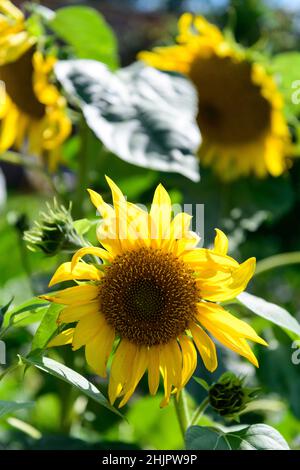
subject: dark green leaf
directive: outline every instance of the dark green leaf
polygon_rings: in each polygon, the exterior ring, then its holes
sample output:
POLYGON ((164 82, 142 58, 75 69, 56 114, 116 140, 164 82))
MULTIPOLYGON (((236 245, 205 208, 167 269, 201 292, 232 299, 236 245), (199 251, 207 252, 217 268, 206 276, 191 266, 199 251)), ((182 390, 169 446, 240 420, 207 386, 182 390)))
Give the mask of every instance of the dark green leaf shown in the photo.
POLYGON ((136 63, 113 74, 100 62, 79 60, 77 61, 61 61, 56 66, 56 73, 57 77, 64 87, 70 99, 81 108, 88 125, 109 150, 123 160, 136 165, 157 170, 177 172, 195 181, 199 180, 198 162, 195 155, 200 142, 199 130, 195 119, 197 111, 197 102, 196 93, 190 82, 184 77, 180 75, 167 73, 136 63))
POLYGON ((279 432, 270 426, 262 424, 235 426, 231 428, 218 428, 193 426, 188 429, 186 435, 186 446, 188 450, 289 450, 288 445, 279 432))
POLYGON ((28 365, 34 366, 47 373, 69 384, 76 389, 101 405, 107 408, 120 416, 122 416, 114 407, 110 405, 108 401, 102 393, 90 382, 84 377, 75 371, 60 363, 54 360, 47 357, 35 357, 31 356, 26 358, 21 356, 21 360, 28 365))
POLYGON ((283 308, 254 295, 245 292, 240 294, 237 298, 243 305, 256 314, 268 320, 277 325, 294 333, 300 337, 300 325, 296 319, 292 316, 283 308))
POLYGON ((118 67, 117 42, 113 31, 99 12, 91 8, 83 6, 69 6, 57 10, 54 18, 49 22, 49 26, 57 35, 74 48, 75 53, 78 58, 97 60, 106 64, 110 67, 114 69, 118 67))

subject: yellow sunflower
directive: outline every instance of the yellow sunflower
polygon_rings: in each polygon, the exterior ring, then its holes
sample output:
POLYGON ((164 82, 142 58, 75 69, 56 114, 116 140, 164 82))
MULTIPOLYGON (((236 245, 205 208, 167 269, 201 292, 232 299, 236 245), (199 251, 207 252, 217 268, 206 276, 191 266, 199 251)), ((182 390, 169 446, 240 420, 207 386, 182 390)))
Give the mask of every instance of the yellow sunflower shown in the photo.
POLYGON ((164 70, 180 72, 187 75, 194 84, 198 92, 199 106, 197 121, 202 134, 203 142, 199 151, 202 164, 212 166, 222 179, 229 180, 252 173, 259 177, 264 177, 268 175, 279 176, 286 170, 286 157, 290 150, 290 138, 287 124, 283 112, 283 100, 274 80, 262 65, 251 61, 246 51, 232 41, 226 39, 220 30, 200 16, 194 18, 192 14, 186 12, 179 20, 179 28, 178 45, 157 48, 152 52, 141 52, 138 57, 150 65, 164 70))
POLYGON ((56 58, 52 56, 45 57, 37 48, 36 41, 25 29, 23 13, 7 0, 0 0, 0 79, 4 84, 1 91, 0 110, 0 154, 12 147, 24 150, 24 146, 30 154, 42 156, 49 161, 49 166, 53 169, 56 165, 61 145, 69 135, 71 131, 71 123, 67 113, 67 104, 65 99, 60 93, 50 78, 56 58))
POLYGON ((250 340, 262 344, 266 344, 248 324, 236 318, 216 302, 232 299, 242 292, 253 274, 255 267, 255 258, 251 258, 241 264, 227 255, 228 241, 225 235, 218 229, 213 249, 196 248, 199 238, 190 228, 191 216, 185 213, 179 213, 172 219, 171 201, 167 192, 161 184, 156 189, 150 213, 127 201, 121 191, 113 181, 107 178, 112 193, 113 207, 104 202, 99 193, 89 190, 92 201, 103 218, 96 233, 102 247, 85 247, 76 252, 71 261, 60 265, 49 285, 74 280, 78 284, 42 298, 65 306, 60 314, 58 321, 60 325, 71 323, 77 324, 61 332, 50 342, 49 346, 71 344, 74 351, 84 346, 87 363, 100 376, 105 377, 108 359, 112 356, 109 385, 109 397, 112 404, 121 396, 120 407, 128 401, 145 372, 147 371, 150 394, 156 394, 162 375, 164 390, 163 406, 169 402, 171 393, 180 391, 191 377, 196 367, 198 350, 206 368, 213 372, 217 366, 216 347, 207 332, 226 346, 258 366, 257 360, 246 340, 250 340), (81 260, 86 254, 103 259, 103 264, 92 264, 81 260))

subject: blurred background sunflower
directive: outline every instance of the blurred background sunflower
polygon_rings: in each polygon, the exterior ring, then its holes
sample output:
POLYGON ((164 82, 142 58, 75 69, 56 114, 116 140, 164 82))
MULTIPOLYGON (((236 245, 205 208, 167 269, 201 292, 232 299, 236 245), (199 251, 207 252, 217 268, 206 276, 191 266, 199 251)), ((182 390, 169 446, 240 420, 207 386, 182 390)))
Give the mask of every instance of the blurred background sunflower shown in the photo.
POLYGON ((51 75, 56 58, 50 55, 45 57, 39 49, 36 38, 26 31, 25 19, 21 11, 9 1, 5 0, 0 2, 0 79, 2 83, 2 89, 0 107, 0 152, 4 152, 12 147, 21 150, 29 155, 38 155, 46 160, 50 169, 54 169, 59 158, 60 146, 71 133, 71 123, 67 113, 66 101, 57 88, 51 81, 51 75))
POLYGON ((177 38, 178 45, 153 49, 155 52, 142 52, 137 56, 150 65, 166 70, 180 72, 187 75, 195 85, 199 100, 197 120, 203 139, 199 152, 200 161, 205 165, 211 165, 222 179, 229 180, 252 173, 259 177, 264 177, 269 173, 273 176, 280 176, 286 169, 286 159, 290 150, 290 137, 287 123, 283 113, 283 98, 277 88, 274 78, 269 75, 262 64, 251 61, 251 54, 240 47, 230 38, 226 38, 216 26, 210 23, 203 17, 186 13, 181 16, 178 24, 179 34, 177 38))

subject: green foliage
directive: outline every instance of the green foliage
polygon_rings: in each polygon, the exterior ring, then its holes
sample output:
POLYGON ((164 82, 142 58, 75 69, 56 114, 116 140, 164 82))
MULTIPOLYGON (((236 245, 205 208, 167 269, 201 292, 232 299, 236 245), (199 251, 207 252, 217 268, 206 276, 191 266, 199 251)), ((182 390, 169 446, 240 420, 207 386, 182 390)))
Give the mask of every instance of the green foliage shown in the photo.
MULTIPOLYGON (((186 434, 186 449, 252 450, 257 449, 299 449, 300 423, 300 350, 295 340, 300 337, 299 261, 300 243, 299 215, 300 203, 300 166, 298 160, 280 177, 260 180, 250 177, 226 184, 220 181, 210 169, 202 168, 199 181, 199 163, 196 155, 200 137, 195 122, 197 107, 195 90, 182 75, 155 70, 139 63, 120 69, 116 36, 101 14, 83 6, 62 7, 55 12, 36 4, 30 6, 26 26, 42 50, 58 52, 57 76, 69 101, 69 114, 74 124, 72 135, 63 145, 61 166, 51 175, 43 161, 11 149, 0 157, 8 183, 8 201, 0 207, 0 327, 1 346, 6 346, 6 364, 0 365, 0 449, 91 449, 95 450, 132 449, 182 449, 184 445, 173 402, 163 409, 159 406, 163 397, 160 388, 157 397, 149 396, 146 375, 132 398, 120 414, 107 400, 107 380, 94 376, 87 366, 83 348, 73 353, 70 346, 47 349, 50 357, 43 357, 49 341, 59 330, 57 319, 62 306, 47 303, 35 296, 47 292, 49 280, 58 265, 70 259, 74 250, 86 244, 98 245, 96 229, 101 219, 89 199, 86 188, 95 188, 109 204, 112 199, 103 177, 106 173, 121 187, 128 200, 149 206, 156 186, 161 181, 168 190, 174 203, 205 204, 203 232, 205 247, 213 241, 215 226, 223 229, 230 238, 229 253, 240 262, 253 255, 258 259, 258 273, 249 286, 251 294, 245 293, 223 306, 238 317, 243 317, 269 344, 269 348, 253 344, 260 366, 257 370, 243 358, 218 347, 219 366, 215 374, 205 371, 200 358, 194 379, 185 387, 191 424, 186 434), (42 208, 47 222, 51 211, 45 203, 55 197, 65 208, 72 201, 76 221, 69 221, 78 237, 67 254, 56 231, 38 232, 38 243, 44 237, 54 256, 28 251, 23 240, 24 230, 31 226, 42 208), (236 386, 241 393, 242 383, 228 380, 228 370, 236 376, 247 378, 247 387, 260 389, 262 397, 250 403, 239 415, 241 426, 223 427, 228 409, 236 411, 236 386), (209 406, 208 395, 224 372, 225 376, 222 390, 214 388, 215 407, 209 406), (18 355, 23 356, 21 365, 17 360, 18 355)), ((231 26, 244 45, 259 40, 247 53, 248 57, 270 65, 285 100, 285 109, 295 142, 299 143, 300 92, 300 69, 299 36, 291 28, 293 18, 283 12, 279 15, 257 1, 233 0, 229 16, 218 11, 214 21, 231 26), (264 54, 275 50, 280 52, 273 58, 264 54), (286 52, 293 45, 295 52, 286 52)), ((124 65, 132 62, 137 51, 159 36, 162 23, 154 23, 153 31, 141 21, 142 39, 138 30, 122 33, 121 56, 124 65)), ((170 15, 172 29, 175 24, 170 15)), ((294 150, 299 154, 299 144, 294 150)))
POLYGON ((129 163, 144 167, 165 171, 179 172, 194 181, 199 181, 198 164, 195 154, 200 142, 199 132, 195 120, 197 110, 195 106, 196 99, 194 89, 187 79, 180 75, 164 73, 150 67, 144 66, 140 63, 136 63, 113 74, 102 64, 98 62, 76 61, 60 61, 56 66, 56 76, 63 86, 71 101, 80 107, 88 125, 104 145, 114 154, 129 163))
POLYGON ((30 366, 34 366, 43 371, 69 384, 77 390, 106 408, 119 415, 122 416, 113 406, 112 407, 102 393, 90 382, 87 379, 68 367, 48 357, 40 357, 30 356, 28 357, 21 357, 22 362, 30 366))
POLYGON ((260 368, 257 372, 257 375, 260 382, 265 391, 269 393, 276 393, 285 399, 288 407, 292 412, 294 416, 300 420, 300 403, 299 399, 300 389, 300 365, 298 361, 293 361, 293 354, 297 355, 297 351, 291 347, 293 345, 289 342, 278 344, 275 339, 275 344, 273 349, 260 350, 259 354, 260 368))
POLYGON ((300 325, 298 321, 292 316, 283 308, 279 306, 253 295, 246 292, 242 292, 237 298, 243 305, 256 314, 268 320, 284 329, 286 329, 300 337, 300 325))
POLYGON ((97 60, 106 64, 112 69, 116 69, 118 66, 117 42, 114 33, 100 13, 93 9, 83 6, 69 6, 57 10, 53 19, 49 21, 50 28, 62 39, 67 43, 74 48, 74 53, 78 58, 91 59, 97 60))
POLYGON ((29 402, 19 403, 11 401, 6 401, 0 400, 0 419, 4 417, 5 415, 14 414, 16 411, 21 410, 32 407, 34 404, 33 402, 29 402))
POLYGON ((267 425, 262 424, 236 426, 229 428, 216 428, 193 426, 188 429, 186 435, 186 445, 188 450, 288 450, 289 446, 279 432, 267 425))
POLYGON ((299 80, 300 72, 300 52, 286 52, 276 55, 272 60, 272 69, 278 77, 279 87, 285 98, 285 104, 290 116, 296 115, 296 116, 300 114, 300 92, 299 94, 300 84, 299 80))
POLYGON ((63 307, 60 305, 55 304, 51 304, 46 311, 40 324, 33 338, 31 349, 32 353, 37 350, 43 350, 57 329, 57 319, 59 314, 63 307))

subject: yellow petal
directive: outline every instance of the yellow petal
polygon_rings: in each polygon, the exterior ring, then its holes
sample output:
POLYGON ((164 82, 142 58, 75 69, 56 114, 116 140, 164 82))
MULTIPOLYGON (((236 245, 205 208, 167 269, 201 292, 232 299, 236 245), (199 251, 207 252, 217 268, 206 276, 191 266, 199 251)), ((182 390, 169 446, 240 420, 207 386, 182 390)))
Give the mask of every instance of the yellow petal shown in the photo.
POLYGON ((237 336, 231 335, 226 332, 222 332, 212 327, 211 326, 210 331, 213 336, 225 346, 240 355, 246 358, 254 365, 258 368, 258 362, 255 356, 250 347, 245 339, 237 336))
POLYGON ((128 381, 124 390, 124 397, 119 404, 119 408, 125 405, 128 401, 134 392, 136 387, 143 376, 146 370, 148 363, 148 352, 146 347, 142 346, 138 348, 137 347, 134 359, 132 364, 130 380, 128 381))
POLYGON ((19 113, 17 107, 12 104, 9 107, 9 111, 4 118, 1 123, 0 132, 0 149, 1 153, 4 152, 13 146, 17 136, 18 124, 19 113))
POLYGON ((111 190, 114 204, 121 204, 119 203, 125 201, 125 198, 122 192, 119 187, 115 184, 113 180, 107 176, 105 176, 107 182, 111 190))
POLYGON ((108 204, 104 202, 103 198, 96 192, 90 189, 88 189, 89 194, 92 202, 96 208, 103 218, 112 218, 115 216, 115 212, 113 208, 108 204))
POLYGON ((183 360, 182 377, 182 381, 181 388, 185 386, 193 374, 195 370, 197 363, 197 354, 193 342, 189 337, 185 335, 181 335, 179 338, 180 345, 181 347, 183 360))
POLYGON ((72 347, 74 351, 78 349, 89 342, 97 333, 103 327, 106 322, 104 316, 97 311, 89 314, 80 319, 75 329, 73 338, 72 347))
POLYGON ((85 284, 65 289, 61 291, 57 292, 53 294, 39 296, 39 298, 52 302, 65 305, 70 305, 75 304, 75 305, 87 303, 92 301, 96 299, 99 295, 99 287, 91 284, 85 284))
POLYGON ((171 207, 171 201, 168 193, 162 185, 163 184, 159 184, 155 191, 151 208, 150 212, 151 226, 151 240, 154 246, 160 247, 162 239, 170 238, 171 207))
POLYGON ((228 256, 222 255, 211 250, 203 248, 198 248, 189 251, 183 255, 184 262, 191 264, 196 269, 200 270, 209 266, 213 269, 219 269, 226 270, 227 272, 235 268, 239 267, 239 264, 232 258, 228 256))
POLYGON ((211 372, 212 372, 216 369, 218 364, 217 359, 216 349, 214 343, 204 330, 198 325, 192 322, 191 321, 190 327, 193 337, 195 343, 203 361, 206 368, 211 372))
POLYGON ((48 286, 53 286, 53 285, 64 281, 71 280, 92 280, 97 281, 101 279, 102 273, 94 266, 83 262, 79 263, 73 268, 71 268, 71 262, 66 262, 59 266, 52 278, 48 286))
POLYGON ((228 239, 226 235, 220 230, 219 229, 215 229, 216 233, 216 235, 214 243, 214 252, 223 255, 227 255, 228 249, 228 239))
POLYGON ((69 323, 76 322, 80 320, 84 317, 95 313, 100 311, 99 301, 94 301, 85 304, 71 305, 64 308, 60 314, 58 320, 59 323, 69 323))
POLYGON ((102 327, 90 341, 86 345, 85 350, 85 354, 87 362, 92 369, 98 374, 103 377, 106 377, 106 368, 108 359, 112 350, 113 345, 115 337, 115 333, 113 329, 105 322, 102 327))
POLYGON ((267 346, 267 344, 262 338, 258 336, 254 329, 247 323, 235 317, 225 310, 219 305, 215 304, 211 304, 202 302, 198 304, 198 319, 203 325, 203 326, 209 330, 213 327, 215 329, 219 329, 220 331, 228 333, 235 336, 242 337, 263 345, 267 346))
POLYGON ((47 347, 63 346, 64 345, 71 344, 73 339, 74 332, 74 328, 72 328, 65 330, 59 334, 51 340, 50 341, 47 345, 47 347))
POLYGON ((240 265, 232 258, 228 256, 218 254, 211 250, 200 249, 196 249, 183 254, 181 258, 186 262, 196 271, 196 282, 200 292, 200 296, 204 299, 215 302, 229 300, 234 298, 245 289, 255 270, 255 258, 251 258, 240 265))
POLYGON ((137 349, 136 345, 124 339, 122 339, 114 355, 111 368, 110 376, 108 393, 111 404, 113 404, 118 397, 122 394, 126 384, 131 378, 132 370, 132 366, 137 349))
POLYGON ((159 359, 159 347, 157 346, 153 346, 149 348, 148 355, 148 380, 149 390, 151 395, 155 395, 157 391, 159 384, 160 380, 159 359))
POLYGON ((165 345, 161 346, 160 351, 160 360, 161 370, 163 378, 164 388, 164 398, 159 406, 163 407, 169 403, 173 384, 177 390, 180 390, 182 381, 182 354, 177 341, 173 340, 174 341, 170 341, 165 345))
POLYGON ((111 261, 112 258, 110 254, 105 250, 101 248, 95 247, 90 247, 85 247, 78 250, 73 256, 71 264, 72 270, 73 270, 80 259, 87 254, 95 256, 108 261, 111 261))
POLYGON ((8 0, 1 0, 0 5, 0 12, 5 15, 10 17, 16 21, 20 21, 21 22, 24 18, 24 16, 21 10, 16 7, 13 3, 8 0))

